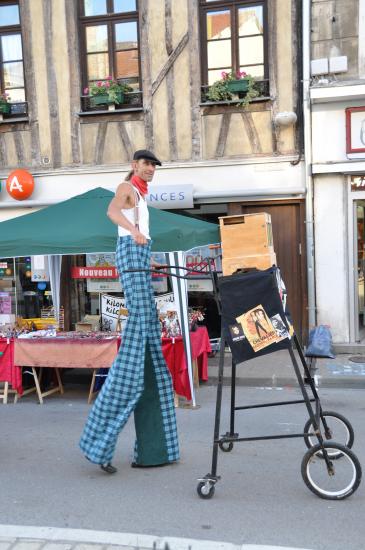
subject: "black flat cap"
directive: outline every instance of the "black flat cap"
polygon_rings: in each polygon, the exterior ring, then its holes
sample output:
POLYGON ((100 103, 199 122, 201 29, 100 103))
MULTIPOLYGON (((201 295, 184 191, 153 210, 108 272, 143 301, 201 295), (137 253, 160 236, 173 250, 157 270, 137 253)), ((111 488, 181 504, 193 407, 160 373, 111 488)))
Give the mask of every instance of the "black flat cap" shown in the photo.
POLYGON ((146 150, 136 150, 133 156, 133 160, 137 160, 144 159, 149 160, 160 166, 162 165, 160 160, 150 151, 146 150))

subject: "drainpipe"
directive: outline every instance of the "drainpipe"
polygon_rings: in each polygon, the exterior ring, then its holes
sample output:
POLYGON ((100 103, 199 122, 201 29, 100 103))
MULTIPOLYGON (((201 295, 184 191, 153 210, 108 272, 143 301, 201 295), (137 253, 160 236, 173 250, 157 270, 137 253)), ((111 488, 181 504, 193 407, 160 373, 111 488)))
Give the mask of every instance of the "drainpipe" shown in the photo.
POLYGON ((305 173, 306 197, 306 231, 307 265, 308 297, 308 313, 309 329, 316 325, 315 273, 314 252, 314 228, 313 195, 312 161, 311 118, 310 91, 310 64, 311 52, 310 48, 311 34, 311 0, 303 0, 302 8, 303 42, 303 111, 304 133, 305 173))

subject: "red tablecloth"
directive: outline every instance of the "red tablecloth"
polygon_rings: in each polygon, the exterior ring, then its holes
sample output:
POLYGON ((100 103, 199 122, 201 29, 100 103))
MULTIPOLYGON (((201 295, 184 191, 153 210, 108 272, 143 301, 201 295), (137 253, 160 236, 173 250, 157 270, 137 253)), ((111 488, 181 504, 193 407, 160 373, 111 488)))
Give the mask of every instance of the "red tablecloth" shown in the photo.
MULTIPOLYGON (((0 357, 0 380, 10 382, 13 388, 22 393, 21 380, 21 366, 61 368, 108 368, 112 365, 121 339, 116 337, 107 340, 80 338, 53 338, 21 339, 10 340, 0 339, 4 349, 3 353, 0 357)), ((177 394, 191 400, 191 395, 188 372, 182 337, 162 338, 162 350, 167 364, 172 376, 174 388, 177 394)), ((207 355, 211 350, 209 338, 206 327, 199 327, 196 331, 190 333, 193 360, 197 360, 200 380, 208 380, 208 359, 207 355)))
MULTIPOLYGON (((183 340, 181 336, 174 338, 162 338, 162 350, 167 364, 171 373, 173 380, 174 389, 177 394, 185 397, 191 401, 191 393, 188 372, 183 340)), ((198 364, 199 378, 204 381, 208 380, 208 354, 211 350, 209 336, 206 327, 200 326, 195 332, 191 332, 190 336, 193 360, 196 360, 198 364)))
POLYGON ((20 395, 22 392, 22 384, 21 369, 15 366, 14 361, 14 339, 0 338, 0 381, 5 382, 9 382, 14 390, 15 389, 20 395))

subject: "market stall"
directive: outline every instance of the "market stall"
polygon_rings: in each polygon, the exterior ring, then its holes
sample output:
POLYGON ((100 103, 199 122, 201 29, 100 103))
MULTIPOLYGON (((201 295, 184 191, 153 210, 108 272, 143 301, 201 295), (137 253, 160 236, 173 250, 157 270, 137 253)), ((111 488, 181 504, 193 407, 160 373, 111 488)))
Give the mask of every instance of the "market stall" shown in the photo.
MULTIPOLYGON (((59 370, 65 368, 89 369, 93 370, 89 394, 89 403, 94 392, 95 376, 99 369, 109 369, 113 362, 122 339, 118 334, 100 333, 95 333, 91 336, 80 333, 60 333, 53 337, 13 338, 9 339, 0 338, 0 380, 7 380, 20 396, 24 393, 36 392, 39 402, 42 403, 45 396, 58 392, 63 393, 64 389, 59 370), (54 387, 43 392, 41 388, 41 377, 43 368, 53 368, 57 382, 54 387), (30 369, 34 378, 34 386, 23 393, 21 370, 25 367, 30 369)), ((162 338, 162 350, 173 381, 174 390, 177 395, 185 397, 188 401, 192 399, 188 369, 182 336, 167 338, 162 338)), ((197 369, 196 377, 201 380, 208 381, 208 354, 211 350, 207 329, 203 326, 190 333, 192 357, 197 369)))
MULTIPOLYGON (((56 317, 59 315, 60 276, 61 264, 59 256, 101 252, 114 252, 116 244, 116 228, 106 215, 108 204, 113 196, 112 192, 102 188, 97 188, 42 210, 14 219, 0 223, 0 258, 47 255, 49 259, 49 269, 51 276, 51 288, 56 317)), ((166 262, 172 264, 174 260, 173 251, 189 250, 195 247, 219 242, 218 225, 156 209, 150 208, 150 224, 153 243, 152 250, 167 253, 166 262)), ((190 389, 193 402, 194 398, 191 346, 189 335, 187 315, 187 293, 183 283, 179 282, 173 286, 182 332, 182 340, 187 360, 190 389)), ((179 255, 180 262, 184 262, 184 255, 179 255)))

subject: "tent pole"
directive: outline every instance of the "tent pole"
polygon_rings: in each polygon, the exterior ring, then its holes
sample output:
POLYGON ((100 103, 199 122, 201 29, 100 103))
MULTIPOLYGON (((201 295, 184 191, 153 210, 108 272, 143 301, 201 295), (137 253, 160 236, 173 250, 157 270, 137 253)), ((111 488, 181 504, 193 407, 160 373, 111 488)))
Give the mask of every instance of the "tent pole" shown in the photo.
POLYGON ((18 317, 18 313, 17 294, 17 288, 16 269, 16 265, 15 256, 13 259, 13 267, 14 279, 15 299, 15 314, 16 318, 18 317))

